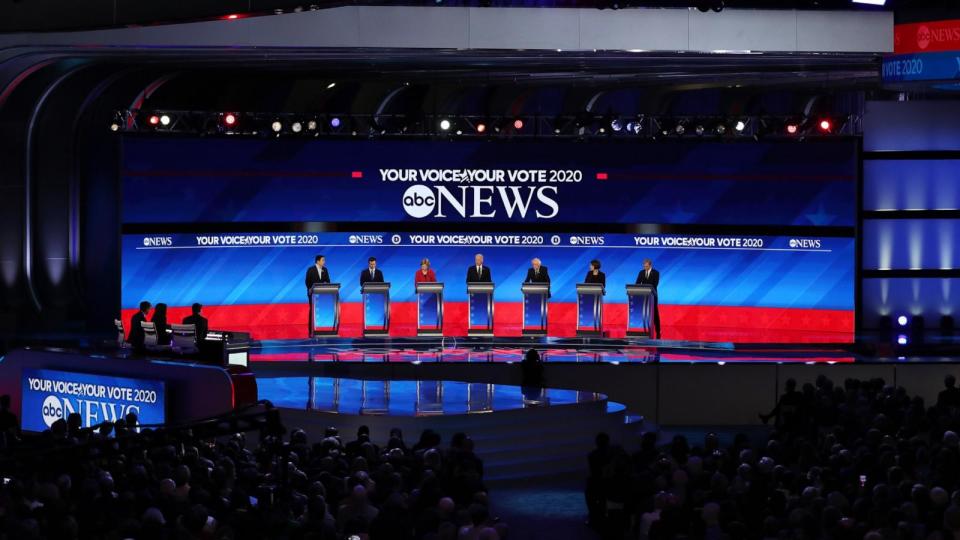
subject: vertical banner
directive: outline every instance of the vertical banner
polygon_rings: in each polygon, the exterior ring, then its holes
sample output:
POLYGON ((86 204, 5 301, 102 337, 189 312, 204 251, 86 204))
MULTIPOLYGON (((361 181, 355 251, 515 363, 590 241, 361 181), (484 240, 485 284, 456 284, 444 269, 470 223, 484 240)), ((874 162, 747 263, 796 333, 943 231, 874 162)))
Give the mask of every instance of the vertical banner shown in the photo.
POLYGON ((386 319, 387 299, 387 292, 369 292, 363 293, 364 315, 364 329, 386 329, 387 323, 386 319))
POLYGON ((338 300, 338 295, 333 293, 328 294, 314 294, 314 329, 320 331, 331 331, 335 330, 336 324, 336 316, 338 300))
POLYGON ((523 317, 524 315, 523 326, 526 329, 537 329, 546 328, 546 310, 544 304, 546 298, 546 294, 530 293, 524 293, 523 317))
POLYGON ((492 327, 492 320, 490 319, 489 306, 492 293, 469 293, 469 324, 470 328, 483 328, 492 327))
POLYGON ((578 329, 598 330, 600 326, 597 317, 598 312, 597 307, 597 303, 600 299, 600 295, 582 294, 578 294, 578 320, 577 325, 578 329))
POLYGON ((439 327, 439 306, 440 298, 438 293, 428 292, 420 292, 418 295, 418 329, 433 329, 439 327))

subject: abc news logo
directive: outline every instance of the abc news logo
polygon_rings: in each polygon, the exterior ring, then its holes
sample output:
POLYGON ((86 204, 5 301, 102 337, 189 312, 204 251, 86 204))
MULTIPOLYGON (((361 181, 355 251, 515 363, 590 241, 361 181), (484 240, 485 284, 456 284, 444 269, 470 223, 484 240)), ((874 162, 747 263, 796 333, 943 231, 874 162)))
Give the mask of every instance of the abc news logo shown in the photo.
POLYGON ((431 216, 441 218, 449 216, 445 212, 458 215, 463 218, 496 218, 499 211, 503 209, 508 219, 516 216, 524 220, 531 211, 539 219, 551 219, 559 214, 559 206, 556 200, 557 190, 556 186, 525 187, 511 186, 460 186, 458 194, 443 186, 436 186, 432 189, 423 185, 415 185, 407 188, 403 193, 402 200, 404 211, 412 218, 419 219, 431 216))
POLYGON ((157 236, 153 237, 144 237, 143 242, 143 247, 168 247, 173 246, 172 237, 168 236, 157 236))
POLYGON ((821 248, 821 239, 803 239, 793 238, 789 240, 789 244, 790 248, 813 249, 817 249, 821 248))
POLYGON ((64 411, 60 399, 52 395, 50 395, 45 398, 42 405, 41 412, 44 423, 48 428, 52 426, 54 422, 64 418, 64 411))

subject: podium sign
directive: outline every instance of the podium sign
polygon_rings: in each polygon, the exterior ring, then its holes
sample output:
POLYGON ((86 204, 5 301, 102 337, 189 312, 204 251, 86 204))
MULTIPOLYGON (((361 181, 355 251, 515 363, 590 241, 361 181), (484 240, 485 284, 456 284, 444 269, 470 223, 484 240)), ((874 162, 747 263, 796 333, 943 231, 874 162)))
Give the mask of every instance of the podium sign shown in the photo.
POLYGON ((417 295, 417 335, 424 336, 441 336, 443 324, 443 293, 444 287, 443 283, 432 282, 430 283, 416 283, 415 288, 417 295))
POLYGON ((655 293, 651 285, 627 285, 626 290, 628 298, 628 309, 627 336, 641 336, 650 337, 651 318, 655 293))
POLYGON ((339 291, 340 283, 314 284, 310 294, 312 319, 311 326, 311 337, 320 335, 327 336, 334 336, 338 334, 340 313, 339 291))
POLYGON ((602 284, 586 283, 581 283, 576 285, 577 297, 577 334, 583 336, 602 336, 602 322, 603 300, 604 289, 602 284))
POLYGON ((467 283, 467 288, 469 307, 468 335, 493 337, 494 307, 493 298, 494 284, 489 282, 467 283))
POLYGON ((389 334, 389 314, 390 302, 389 295, 390 283, 374 282, 366 282, 362 287, 364 320, 363 331, 364 336, 384 336, 389 334))
POLYGON ((521 285, 521 291, 523 294, 523 324, 522 335, 546 336, 547 332, 547 318, 548 310, 547 306, 549 293, 549 284, 543 283, 525 283, 521 285))

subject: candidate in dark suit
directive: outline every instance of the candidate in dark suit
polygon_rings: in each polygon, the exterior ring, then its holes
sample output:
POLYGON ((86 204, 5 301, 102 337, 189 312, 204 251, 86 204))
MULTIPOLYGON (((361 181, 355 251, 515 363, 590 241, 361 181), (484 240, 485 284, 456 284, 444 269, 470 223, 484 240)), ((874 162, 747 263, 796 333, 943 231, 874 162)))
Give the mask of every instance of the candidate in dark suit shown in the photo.
MULTIPOLYGON (((550 279, 547 267, 542 264, 539 258, 534 258, 531 262, 531 266, 528 270, 524 283, 543 283, 550 284, 550 279)), ((549 289, 548 291, 548 299, 550 296, 549 289)))
POLYGON ((194 302, 191 309, 193 313, 183 319, 182 324, 188 325, 191 324, 195 326, 196 332, 196 338, 198 342, 204 339, 208 330, 208 320, 201 314, 203 305, 194 302))
POLYGON ((169 345, 172 337, 168 331, 170 327, 167 322, 167 305, 164 303, 158 303, 155 307, 151 322, 153 322, 157 333, 157 345, 169 345))
POLYGON ((360 286, 368 282, 384 282, 384 278, 382 272, 376 268, 376 258, 371 256, 368 260, 368 268, 363 270, 360 275, 360 286))
POLYGON ((644 259, 643 264, 643 268, 638 275, 636 281, 636 285, 651 285, 653 290, 653 309, 654 327, 656 335, 654 337, 658 340, 661 336, 661 328, 658 301, 658 287, 660 279, 659 271, 653 268, 651 259, 644 259))
POLYGON ((147 301, 142 301, 139 305, 139 311, 132 316, 130 323, 129 332, 127 340, 135 350, 142 350, 144 347, 144 341, 145 337, 141 322, 148 322, 147 315, 151 307, 151 303, 147 301))
POLYGON ((468 268, 466 280, 467 283, 486 282, 492 282, 492 277, 490 269, 483 264, 484 259, 482 254, 477 254, 475 257, 475 264, 468 268))
POLYGON ((590 263, 590 267, 585 277, 583 282, 586 283, 601 284, 604 289, 603 294, 605 294, 605 273, 600 270, 601 264, 599 260, 594 259, 590 263))
POLYGON ((321 255, 316 255, 315 260, 315 264, 307 269, 305 281, 306 291, 308 302, 308 336, 311 336, 313 332, 313 313, 310 304, 311 291, 314 285, 320 283, 330 283, 330 279, 328 271, 325 265, 325 256, 321 255))

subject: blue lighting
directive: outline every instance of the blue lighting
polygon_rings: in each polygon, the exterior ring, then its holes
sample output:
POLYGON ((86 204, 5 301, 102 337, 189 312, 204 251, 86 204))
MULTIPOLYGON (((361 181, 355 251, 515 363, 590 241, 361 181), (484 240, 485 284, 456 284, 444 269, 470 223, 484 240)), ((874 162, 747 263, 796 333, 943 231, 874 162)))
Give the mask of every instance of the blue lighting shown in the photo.
POLYGON ((897 341, 898 345, 906 345, 908 342, 907 336, 902 334, 897 337, 897 341))
POLYGON ((338 128, 341 124, 341 120, 337 117, 334 117, 330 119, 330 126, 334 128, 338 128))
POLYGON ((900 315, 897 319, 898 325, 902 327, 903 327, 907 326, 908 322, 908 318, 904 315, 900 315))

